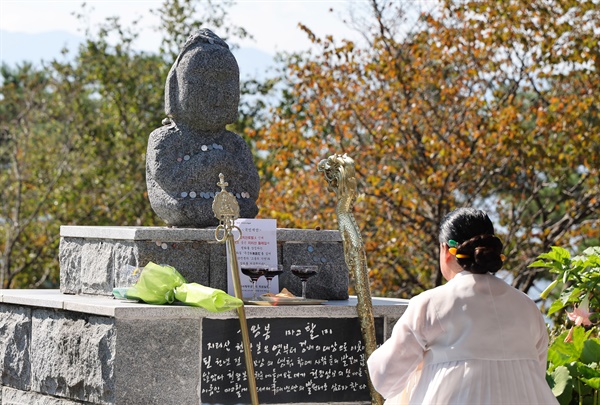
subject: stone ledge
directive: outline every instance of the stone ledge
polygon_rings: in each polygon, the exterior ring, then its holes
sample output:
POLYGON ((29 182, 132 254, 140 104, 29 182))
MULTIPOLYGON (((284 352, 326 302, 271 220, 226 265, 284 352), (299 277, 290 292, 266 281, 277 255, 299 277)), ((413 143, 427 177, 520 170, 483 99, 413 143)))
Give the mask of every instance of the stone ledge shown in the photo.
MULTIPOLYGON (((62 294, 59 290, 6 290, 0 290, 0 302, 8 304, 55 309, 61 309, 69 311, 122 319, 199 319, 207 317, 218 319, 237 318, 237 311, 233 310, 220 313, 213 313, 201 308, 175 304, 171 305, 152 305, 125 300, 119 300, 108 297, 73 295, 62 294)), ((276 307, 245 305, 246 318, 282 317, 289 318, 312 317, 356 317, 356 297, 351 296, 349 300, 327 302, 321 305, 280 306, 276 307)), ((398 318, 407 304, 408 300, 384 298, 373 298, 373 306, 374 316, 398 318)))
MULTIPOLYGON (((140 240, 179 242, 184 241, 215 241, 215 228, 185 228, 149 227, 106 226, 60 226, 60 237, 95 239, 129 240, 142 241, 140 240)), ((293 241, 296 242, 341 242, 341 237, 338 230, 323 230, 303 229, 277 228, 277 240, 281 242, 293 241)))

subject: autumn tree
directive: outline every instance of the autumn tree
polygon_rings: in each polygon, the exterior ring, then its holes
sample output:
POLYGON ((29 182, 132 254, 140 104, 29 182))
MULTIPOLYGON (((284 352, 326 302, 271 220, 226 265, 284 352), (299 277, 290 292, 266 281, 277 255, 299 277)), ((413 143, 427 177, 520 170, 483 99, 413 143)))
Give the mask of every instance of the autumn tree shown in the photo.
POLYGON ((319 38, 302 26, 319 50, 289 57, 287 76, 288 89, 270 123, 261 130, 249 132, 259 148, 269 152, 258 168, 263 176, 261 215, 277 217, 279 226, 335 228, 334 196, 327 193, 324 180, 316 169, 318 161, 334 153, 347 153, 356 161, 360 195, 354 210, 365 240, 374 289, 381 294, 406 297, 443 282, 438 266, 439 244, 437 237, 440 220, 453 208, 470 205, 488 210, 505 245, 506 265, 516 287, 527 291, 541 274, 526 266, 552 245, 577 246, 598 235, 600 136, 598 114, 600 88, 598 42, 600 13, 594 1, 530 1, 470 2, 446 1, 411 20, 414 10, 405 9, 402 2, 371 0, 371 24, 364 26, 365 45, 331 37, 319 38))
MULTIPOLYGON (((59 274, 58 257, 59 227, 63 225, 164 225, 154 214, 146 196, 145 159, 148 135, 161 124, 164 114, 164 83, 177 51, 194 28, 208 24, 212 27, 228 26, 230 38, 247 35, 243 29, 225 24, 226 10, 232 3, 191 0, 165 0, 160 9, 163 40, 154 53, 137 51, 135 45, 139 32, 137 23, 125 27, 118 18, 108 18, 98 26, 86 28, 86 41, 75 51, 65 50, 66 58, 58 58, 39 69, 28 64, 14 67, 3 66, 0 105, 0 270, 0 288, 42 287, 57 287, 59 274)), ((251 124, 251 119, 245 114, 252 111, 253 103, 247 103, 239 122, 251 124)), ((92 11, 85 5, 75 14, 84 21, 92 11)))
POLYGON ((145 195, 145 149, 147 134, 160 123, 162 104, 161 83, 166 75, 166 69, 158 55, 134 54, 128 45, 127 33, 123 32, 120 45, 111 48, 102 37, 96 40, 89 39, 80 49, 73 62, 53 62, 45 68, 31 72, 26 69, 16 69, 14 73, 4 75, 2 109, 2 131, 9 140, 2 154, 9 157, 9 163, 3 167, 1 175, 3 190, 2 203, 3 233, 0 243, 3 249, 2 260, 3 287, 57 285, 59 225, 76 224, 81 225, 152 224, 154 220, 145 195))
POLYGON ((43 90, 48 86, 49 78, 44 74, 36 70, 28 63, 14 69, 2 66, 1 72, 3 77, 2 94, 3 98, 0 104, 0 120, 2 124, 0 135, 0 199, 3 203, 0 207, 0 226, 3 232, 0 238, 0 282, 2 287, 9 285, 13 275, 18 273, 46 255, 51 246, 59 229, 49 223, 45 206, 51 206, 51 190, 55 187, 67 170, 67 163, 63 160, 71 142, 71 135, 65 133, 62 142, 55 142, 59 136, 57 128, 46 124, 53 119, 44 110, 43 106, 54 101, 52 95, 43 90), (45 132, 47 145, 46 151, 38 145, 40 132, 45 132), (60 156, 62 161, 58 164, 50 163, 48 157, 54 154, 60 156))

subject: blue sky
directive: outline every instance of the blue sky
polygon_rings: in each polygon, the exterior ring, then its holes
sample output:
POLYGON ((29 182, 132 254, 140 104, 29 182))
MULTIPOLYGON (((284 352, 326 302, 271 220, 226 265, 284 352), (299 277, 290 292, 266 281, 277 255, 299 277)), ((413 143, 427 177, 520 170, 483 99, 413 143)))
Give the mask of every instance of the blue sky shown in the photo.
MULTIPOLYGON (((255 40, 242 42, 240 46, 258 49, 272 55, 279 51, 294 51, 307 49, 310 45, 308 38, 298 27, 298 23, 302 22, 320 36, 331 34, 338 38, 346 38, 357 39, 360 35, 344 24, 341 19, 347 15, 349 6, 355 8, 365 7, 366 1, 250 0, 238 0, 236 4, 229 9, 230 21, 245 28, 254 36, 255 40)), ((17 33, 38 34, 58 31, 69 34, 82 36, 81 24, 71 13, 80 10, 83 0, 0 0, 0 29, 4 32, 0 41, 2 59, 13 59, 8 53, 18 51, 18 47, 10 47, 7 42, 12 38, 5 33, 17 33)), ((93 8, 90 25, 96 24, 109 16, 118 16, 126 23, 140 16, 143 17, 138 48, 145 50, 156 50, 159 37, 151 28, 157 24, 157 18, 150 13, 148 9, 160 7, 162 0, 88 0, 87 5, 93 8)))

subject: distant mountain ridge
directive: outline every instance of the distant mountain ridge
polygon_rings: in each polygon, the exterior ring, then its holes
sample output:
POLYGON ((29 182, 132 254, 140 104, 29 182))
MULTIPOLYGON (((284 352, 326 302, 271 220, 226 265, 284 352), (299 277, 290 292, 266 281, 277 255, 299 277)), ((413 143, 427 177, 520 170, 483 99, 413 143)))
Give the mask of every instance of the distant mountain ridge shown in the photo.
MULTIPOLYGON (((4 30, 0 30, 0 62, 13 67, 26 61, 38 66, 44 61, 48 62, 54 59, 62 60, 61 51, 65 48, 69 50, 66 58, 75 54, 79 45, 84 42, 85 38, 62 31, 56 31, 32 34, 11 32, 4 30)), ((269 68, 274 65, 274 57, 268 53, 251 47, 242 47, 233 51, 239 65, 242 78, 264 78, 269 68)))

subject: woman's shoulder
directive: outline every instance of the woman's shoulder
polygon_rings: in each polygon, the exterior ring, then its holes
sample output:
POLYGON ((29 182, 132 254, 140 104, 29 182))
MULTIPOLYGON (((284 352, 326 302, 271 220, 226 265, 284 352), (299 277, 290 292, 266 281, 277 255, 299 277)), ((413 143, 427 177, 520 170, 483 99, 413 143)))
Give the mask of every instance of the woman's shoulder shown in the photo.
POLYGON ((524 292, 514 287, 508 282, 497 275, 493 275, 489 275, 490 284, 494 287, 503 292, 512 296, 513 298, 527 301, 535 304, 532 298, 530 297, 524 292))
POLYGON ((409 306, 412 306, 413 308, 420 307, 425 307, 439 300, 443 300, 448 297, 449 292, 448 290, 447 283, 422 292, 417 295, 413 296, 409 301, 409 306))
POLYGON ((485 295, 490 294, 497 296, 503 296, 509 299, 524 305, 536 306, 534 301, 525 293, 515 288, 502 279, 494 275, 490 274, 481 275, 481 274, 461 273, 450 281, 440 286, 424 291, 410 299, 410 302, 413 307, 440 303, 444 304, 450 299, 461 297, 475 297, 481 294, 485 295))

